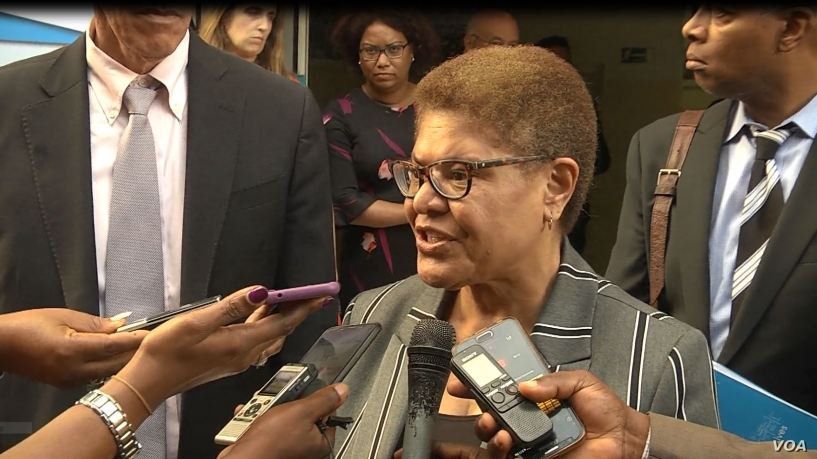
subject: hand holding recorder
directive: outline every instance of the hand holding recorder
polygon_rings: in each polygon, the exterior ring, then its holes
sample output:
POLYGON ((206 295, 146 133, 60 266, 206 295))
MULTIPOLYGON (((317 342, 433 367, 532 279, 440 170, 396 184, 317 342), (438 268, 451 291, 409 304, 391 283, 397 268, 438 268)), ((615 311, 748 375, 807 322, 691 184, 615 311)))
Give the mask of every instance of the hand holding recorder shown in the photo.
MULTIPOLYGON (((519 385, 520 393, 532 401, 540 403, 553 399, 568 400, 586 428, 585 438, 559 458, 564 459, 597 458, 602 459, 631 459, 640 458, 644 450, 650 422, 648 416, 629 408, 608 388, 596 377, 584 370, 553 373, 519 385)), ((489 451, 472 458, 476 459, 504 459, 511 444, 510 435, 502 430, 492 416, 484 414, 475 422, 478 437, 489 444, 489 451)), ((453 397, 472 398, 471 391, 458 380, 452 380, 446 389, 453 397)), ((462 452, 449 445, 438 445, 435 458, 452 459, 472 456, 461 456, 462 452)))
MULTIPOLYGON (((348 392, 347 386, 343 384, 336 384, 323 388, 305 398, 273 407, 257 419, 249 430, 233 445, 228 446, 217 459, 248 458, 287 459, 291 458, 308 459, 321 459, 330 454, 330 445, 334 440, 334 428, 328 427, 322 431, 317 421, 324 420, 333 413, 345 402, 348 392)), ((240 406, 237 411, 244 409, 240 406)))
MULTIPOLYGON (((134 453, 133 433, 156 407, 168 397, 198 385, 245 370, 270 345, 289 333, 311 313, 319 309, 326 301, 325 297, 283 304, 277 314, 268 315, 265 306, 269 293, 265 287, 243 289, 214 304, 176 317, 152 331, 142 341, 145 331, 121 332, 110 336, 115 339, 130 340, 137 339, 143 343, 125 367, 99 389, 82 399, 86 403, 91 403, 87 397, 104 401, 106 411, 81 404, 73 406, 22 442, 2 454, 2 458, 57 457, 68 459, 81 459, 109 458, 124 451, 134 453), (111 413, 113 406, 116 416, 108 419, 98 413, 111 413), (109 423, 118 422, 114 426, 117 435, 113 435, 109 423), (247 316, 251 316, 245 323, 235 323, 247 316)), ((266 435, 297 442, 285 428, 266 435)), ((51 328, 59 329, 60 321, 47 321, 51 328)), ((112 322, 106 332, 111 334, 118 324, 112 322)))

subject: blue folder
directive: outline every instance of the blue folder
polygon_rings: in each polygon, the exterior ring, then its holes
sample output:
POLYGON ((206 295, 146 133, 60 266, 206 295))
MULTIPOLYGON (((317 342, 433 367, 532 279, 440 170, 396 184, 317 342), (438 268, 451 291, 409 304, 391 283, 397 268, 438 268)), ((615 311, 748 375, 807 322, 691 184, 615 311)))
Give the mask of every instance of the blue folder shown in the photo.
POLYGON ((715 361, 714 365, 717 396, 722 429, 750 441, 782 441, 791 440, 797 443, 803 441, 807 447, 817 449, 817 417, 777 397, 715 361))

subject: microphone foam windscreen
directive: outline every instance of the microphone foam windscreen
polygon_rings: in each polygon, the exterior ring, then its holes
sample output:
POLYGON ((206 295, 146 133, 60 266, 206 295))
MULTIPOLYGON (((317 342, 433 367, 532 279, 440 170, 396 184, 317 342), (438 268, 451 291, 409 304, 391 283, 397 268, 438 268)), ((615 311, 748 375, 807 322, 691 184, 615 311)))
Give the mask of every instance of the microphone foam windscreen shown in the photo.
POLYGON ((414 327, 410 340, 410 346, 423 346, 439 348, 449 351, 453 348, 456 343, 456 333, 452 325, 445 321, 437 319, 423 319, 414 327))

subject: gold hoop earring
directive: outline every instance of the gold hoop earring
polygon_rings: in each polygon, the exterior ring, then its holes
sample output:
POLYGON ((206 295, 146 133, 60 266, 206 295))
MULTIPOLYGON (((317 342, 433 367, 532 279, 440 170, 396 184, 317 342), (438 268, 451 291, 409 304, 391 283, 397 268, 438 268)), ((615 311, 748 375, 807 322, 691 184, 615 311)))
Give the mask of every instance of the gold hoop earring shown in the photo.
POLYGON ((544 232, 546 226, 548 230, 552 230, 553 219, 552 215, 546 220, 543 219, 542 229, 540 230, 544 232))

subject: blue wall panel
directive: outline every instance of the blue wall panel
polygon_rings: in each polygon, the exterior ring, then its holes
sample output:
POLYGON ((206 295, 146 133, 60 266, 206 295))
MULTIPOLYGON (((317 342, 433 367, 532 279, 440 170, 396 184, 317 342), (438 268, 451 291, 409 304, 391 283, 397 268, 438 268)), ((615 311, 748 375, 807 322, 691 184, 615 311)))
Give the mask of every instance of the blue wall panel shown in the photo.
POLYGON ((82 32, 11 15, 0 13, 0 41, 59 44, 67 44, 73 42, 82 32))

